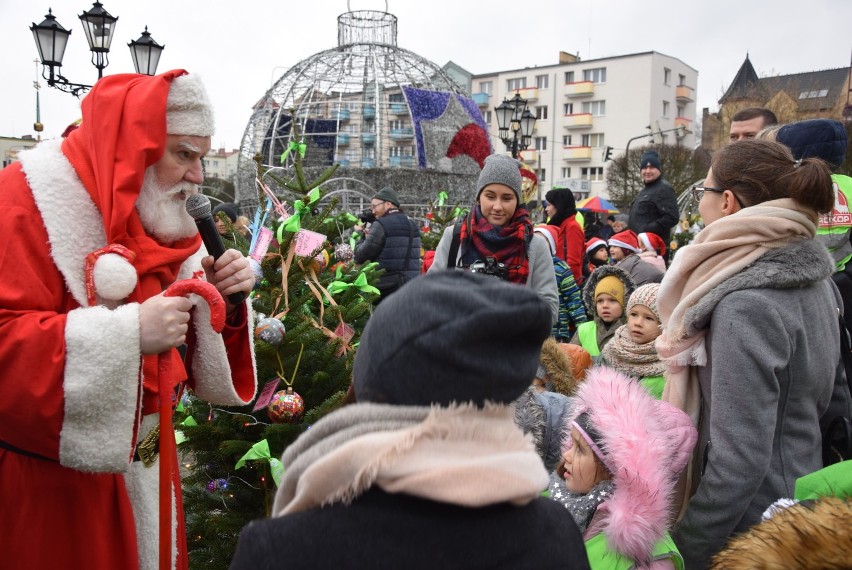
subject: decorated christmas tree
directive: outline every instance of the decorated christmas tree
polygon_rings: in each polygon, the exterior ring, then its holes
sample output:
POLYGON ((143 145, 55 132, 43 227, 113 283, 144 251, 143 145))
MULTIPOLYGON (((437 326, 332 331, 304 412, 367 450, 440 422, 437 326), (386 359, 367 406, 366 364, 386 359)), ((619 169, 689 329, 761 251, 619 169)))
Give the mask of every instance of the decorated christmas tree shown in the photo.
POLYGON ((245 408, 217 408, 189 394, 183 396, 175 416, 181 463, 187 538, 191 568, 227 568, 244 524, 268 515, 283 468, 279 460, 283 450, 314 422, 340 405, 350 383, 354 349, 379 291, 370 284, 378 278, 375 264, 358 268, 352 263, 352 251, 344 241, 345 233, 356 221, 349 213, 334 214, 335 201, 320 207, 323 195, 318 187, 333 174, 335 167, 330 168, 309 182, 302 165, 305 146, 294 141, 282 156, 282 163, 290 166, 291 178, 278 177, 258 166, 258 188, 261 207, 252 225, 251 242, 232 232, 233 243, 251 257, 258 281, 251 298, 254 311, 255 351, 259 384, 257 400, 245 408), (263 182, 268 179, 286 192, 292 200, 284 199, 263 182))
POLYGON ((447 205, 448 195, 445 191, 440 191, 437 195, 435 200, 429 200, 426 216, 426 220, 421 230, 421 240, 422 246, 425 251, 430 251, 435 250, 444 232, 446 227, 460 221, 467 214, 468 210, 455 205, 447 205))

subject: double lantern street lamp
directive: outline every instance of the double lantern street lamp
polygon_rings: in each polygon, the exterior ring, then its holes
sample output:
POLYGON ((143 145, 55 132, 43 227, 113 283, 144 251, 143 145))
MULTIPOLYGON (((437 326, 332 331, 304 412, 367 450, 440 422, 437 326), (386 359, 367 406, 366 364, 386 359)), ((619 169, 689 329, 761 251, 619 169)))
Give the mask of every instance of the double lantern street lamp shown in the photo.
POLYGON ((506 146, 507 150, 511 151, 513 158, 517 158, 519 151, 526 149, 530 144, 535 127, 536 118, 527 108, 528 101, 517 94, 510 100, 505 99, 495 110, 499 133, 499 137, 506 146))
MULTIPOLYGON (((37 25, 33 23, 30 29, 33 33, 43 68, 42 74, 48 85, 78 96, 92 87, 88 85, 72 83, 60 73, 65 49, 71 32, 58 23, 50 8, 44 21, 37 25)), ((111 15, 104 9, 101 3, 96 1, 90 9, 79 16, 92 54, 92 63, 98 70, 98 79, 102 77, 104 68, 108 65, 108 54, 118 18, 111 15)), ((148 31, 147 26, 139 39, 129 43, 135 69, 138 74, 154 75, 164 46, 157 44, 148 31)))

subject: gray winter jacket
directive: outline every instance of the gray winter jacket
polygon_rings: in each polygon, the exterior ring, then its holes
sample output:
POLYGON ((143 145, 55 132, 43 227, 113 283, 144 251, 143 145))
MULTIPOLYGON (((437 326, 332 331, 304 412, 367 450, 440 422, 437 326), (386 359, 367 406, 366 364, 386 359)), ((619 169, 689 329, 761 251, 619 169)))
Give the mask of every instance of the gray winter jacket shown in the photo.
POLYGON ((695 475, 698 483, 684 516, 672 533, 689 569, 705 568, 733 533, 742 532, 760 520, 762 512, 777 498, 793 496, 796 479, 822 467, 820 420, 831 403, 851 409, 839 349, 838 311, 843 306, 836 288, 829 278, 834 266, 824 247, 812 239, 767 253, 750 266, 711 291, 686 316, 697 328, 709 328, 706 341, 708 363, 698 371, 702 403, 697 451, 699 461, 695 475))
POLYGON ((664 273, 654 266, 644 261, 637 255, 633 254, 628 256, 615 265, 625 270, 633 279, 637 287, 650 283, 660 283, 664 277, 664 273))
MULTIPOLYGON (((534 235, 528 248, 529 275, 526 285, 534 290, 552 309, 552 324, 556 323, 558 319, 559 299, 552 257, 549 246, 545 238, 540 235, 534 235)), ((439 271, 448 269, 448 259, 453 235, 453 226, 449 225, 445 230, 437 247, 433 262, 428 272, 439 271)), ((462 254, 460 247, 456 262, 462 254)))

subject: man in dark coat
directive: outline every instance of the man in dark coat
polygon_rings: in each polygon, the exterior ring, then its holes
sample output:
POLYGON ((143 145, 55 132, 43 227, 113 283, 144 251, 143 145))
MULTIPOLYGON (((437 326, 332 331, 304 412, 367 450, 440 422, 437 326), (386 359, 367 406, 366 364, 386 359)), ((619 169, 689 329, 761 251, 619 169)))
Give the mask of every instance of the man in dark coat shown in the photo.
POLYGON ((420 252, 421 244, 419 228, 416 223, 400 210, 400 201, 396 193, 389 187, 384 187, 371 200, 371 209, 376 219, 371 225, 366 237, 354 250, 354 261, 360 264, 370 261, 376 261, 385 271, 376 285, 380 291, 383 299, 395 291, 405 283, 420 274, 420 252))
POLYGON ((630 207, 628 227, 637 234, 647 232, 653 233, 663 238, 665 243, 669 242, 671 228, 675 226, 679 219, 679 213, 676 196, 673 187, 662 177, 660 157, 656 151, 650 150, 643 154, 640 163, 640 173, 645 185, 643 189, 636 197, 630 207))
POLYGON ((353 390, 357 403, 345 406, 318 420, 285 451, 282 461, 286 470, 275 497, 271 519, 250 523, 242 532, 231 569, 297 568, 446 569, 539 568, 589 568, 582 537, 570 513, 555 501, 539 496, 549 477, 532 441, 515 425, 513 403, 530 385, 536 373, 542 344, 551 331, 551 309, 534 291, 484 275, 459 271, 440 271, 416 279, 378 307, 364 330, 354 362, 353 390))

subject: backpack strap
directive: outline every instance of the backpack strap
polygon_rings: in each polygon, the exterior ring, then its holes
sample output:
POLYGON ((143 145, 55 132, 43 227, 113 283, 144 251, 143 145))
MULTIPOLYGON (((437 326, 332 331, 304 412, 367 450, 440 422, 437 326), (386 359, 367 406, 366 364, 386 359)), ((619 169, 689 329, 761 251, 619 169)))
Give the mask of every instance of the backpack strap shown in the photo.
POLYGON ((447 269, 455 269, 456 265, 456 260, 460 245, 460 240, 461 224, 459 223, 453 225, 452 237, 447 262, 447 269))

